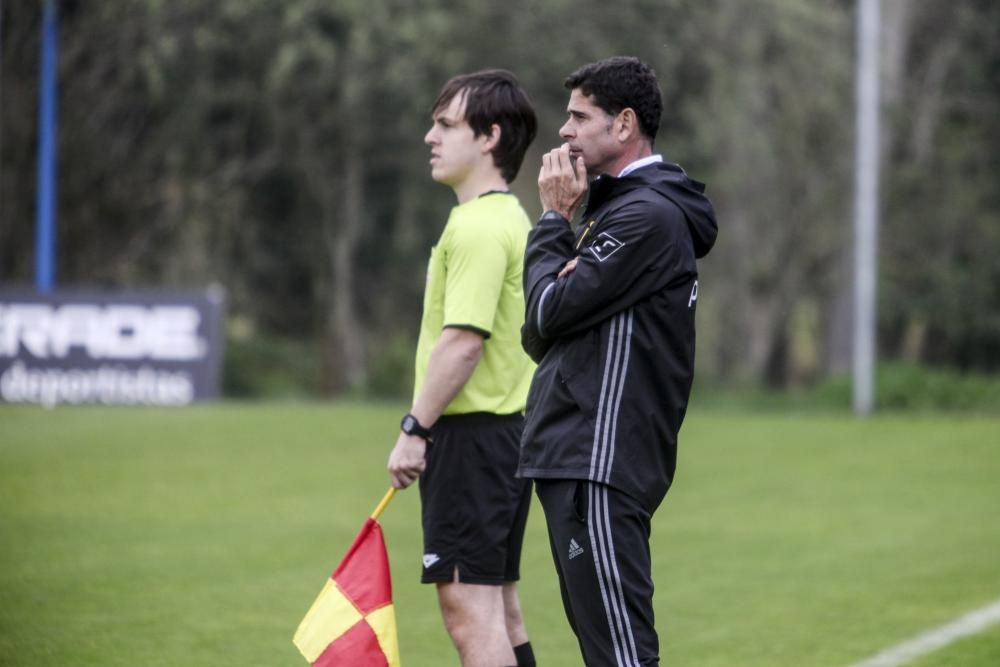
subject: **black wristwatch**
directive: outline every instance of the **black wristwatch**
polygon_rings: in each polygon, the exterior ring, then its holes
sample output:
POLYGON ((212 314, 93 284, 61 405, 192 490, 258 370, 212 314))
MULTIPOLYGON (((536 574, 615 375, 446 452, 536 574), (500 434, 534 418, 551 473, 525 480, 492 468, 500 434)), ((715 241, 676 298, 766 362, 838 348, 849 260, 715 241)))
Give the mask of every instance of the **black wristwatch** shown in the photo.
POLYGON ((568 224, 571 222, 563 215, 559 212, 553 209, 550 209, 545 211, 541 217, 539 218, 539 222, 549 220, 566 222, 568 224))
POLYGON ((405 434, 418 436, 430 443, 432 439, 432 431, 428 428, 422 426, 415 416, 409 413, 402 418, 400 428, 405 434))

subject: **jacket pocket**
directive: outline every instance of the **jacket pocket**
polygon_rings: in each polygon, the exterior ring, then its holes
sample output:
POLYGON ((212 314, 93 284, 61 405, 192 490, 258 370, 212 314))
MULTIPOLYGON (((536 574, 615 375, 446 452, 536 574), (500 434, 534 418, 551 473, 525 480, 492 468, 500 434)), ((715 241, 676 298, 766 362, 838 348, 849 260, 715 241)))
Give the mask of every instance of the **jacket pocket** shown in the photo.
POLYGON ((559 361, 559 374, 563 384, 588 420, 592 422, 596 413, 596 400, 600 390, 601 363, 599 358, 598 329, 592 329, 577 336, 567 342, 559 361))

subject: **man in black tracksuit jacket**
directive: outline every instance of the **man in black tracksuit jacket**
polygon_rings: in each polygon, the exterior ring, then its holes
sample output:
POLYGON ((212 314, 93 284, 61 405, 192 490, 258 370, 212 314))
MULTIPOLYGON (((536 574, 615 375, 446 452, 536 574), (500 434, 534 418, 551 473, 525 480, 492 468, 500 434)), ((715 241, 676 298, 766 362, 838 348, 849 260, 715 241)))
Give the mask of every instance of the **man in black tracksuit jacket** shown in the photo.
POLYGON ((565 82, 571 92, 568 121, 559 132, 568 143, 546 155, 539 181, 543 205, 548 209, 529 236, 525 259, 526 321, 521 335, 524 348, 539 365, 529 393, 518 475, 534 479, 545 514, 566 610, 587 666, 658 665, 658 641, 653 622, 651 569, 648 542, 651 518, 674 478, 678 432, 684 417, 692 382, 695 346, 694 316, 698 293, 696 260, 711 250, 717 231, 714 212, 699 183, 651 151, 662 107, 654 73, 635 58, 613 58, 580 69, 565 82), (568 221, 588 188, 586 174, 591 177, 588 202, 575 232, 568 221))

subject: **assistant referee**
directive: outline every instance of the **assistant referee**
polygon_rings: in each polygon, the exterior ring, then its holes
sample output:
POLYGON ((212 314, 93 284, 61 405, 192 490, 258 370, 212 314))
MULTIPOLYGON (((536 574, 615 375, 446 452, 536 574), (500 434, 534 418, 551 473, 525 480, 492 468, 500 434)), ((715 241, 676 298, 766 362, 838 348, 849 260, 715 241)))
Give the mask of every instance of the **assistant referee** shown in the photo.
POLYGON ((405 488, 419 477, 424 544, 422 582, 436 584, 444 622, 465 667, 535 666, 516 591, 521 548, 531 495, 531 482, 515 478, 527 393, 535 366, 520 346, 520 330, 524 320, 523 259, 530 221, 509 187, 536 132, 536 118, 527 97, 509 71, 489 70, 453 78, 445 85, 433 107, 433 124, 424 141, 431 147, 432 178, 452 188, 458 200, 430 257, 418 347, 413 406, 401 423, 401 432, 389 459, 389 474, 395 488, 405 488))

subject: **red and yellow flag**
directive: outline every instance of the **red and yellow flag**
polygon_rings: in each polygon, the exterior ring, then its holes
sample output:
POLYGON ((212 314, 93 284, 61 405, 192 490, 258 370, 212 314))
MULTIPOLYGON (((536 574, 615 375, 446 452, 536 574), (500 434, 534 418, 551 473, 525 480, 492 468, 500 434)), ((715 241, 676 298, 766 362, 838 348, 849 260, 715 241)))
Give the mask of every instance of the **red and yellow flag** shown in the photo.
POLYGON ((390 570, 382 530, 376 519, 394 492, 391 488, 377 510, 364 524, 345 556, 324 587, 300 624, 292 641, 310 664, 315 667, 401 667, 392 599, 390 570))

